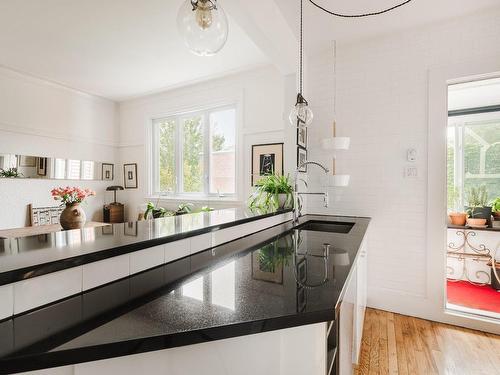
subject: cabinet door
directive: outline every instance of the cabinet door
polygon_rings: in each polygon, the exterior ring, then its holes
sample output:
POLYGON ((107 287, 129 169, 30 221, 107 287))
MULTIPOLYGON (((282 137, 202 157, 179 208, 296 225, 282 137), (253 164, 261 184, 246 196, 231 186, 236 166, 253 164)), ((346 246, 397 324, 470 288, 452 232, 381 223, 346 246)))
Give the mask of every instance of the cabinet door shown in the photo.
POLYGON ((363 332, 364 320, 367 302, 367 244, 366 237, 360 248, 360 253, 357 260, 357 296, 355 318, 354 320, 355 324, 354 340, 353 363, 358 364, 361 347, 362 336, 363 332))
POLYGON ((345 292, 344 298, 341 304, 340 309, 339 334, 339 371, 340 375, 349 375, 353 373, 353 354, 355 334, 355 321, 357 297, 357 270, 356 265, 353 265, 352 274, 345 292))

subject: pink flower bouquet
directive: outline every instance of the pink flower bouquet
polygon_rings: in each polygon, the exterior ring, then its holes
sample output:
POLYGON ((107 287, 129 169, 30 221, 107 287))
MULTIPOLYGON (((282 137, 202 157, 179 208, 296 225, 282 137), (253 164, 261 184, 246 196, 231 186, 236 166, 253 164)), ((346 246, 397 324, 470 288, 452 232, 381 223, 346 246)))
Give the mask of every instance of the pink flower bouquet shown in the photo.
POLYGON ((87 197, 96 195, 96 193, 89 189, 82 189, 78 187, 61 187, 57 188, 54 188, 51 192, 52 197, 56 200, 60 200, 62 205, 66 205, 77 204, 82 203, 87 197))

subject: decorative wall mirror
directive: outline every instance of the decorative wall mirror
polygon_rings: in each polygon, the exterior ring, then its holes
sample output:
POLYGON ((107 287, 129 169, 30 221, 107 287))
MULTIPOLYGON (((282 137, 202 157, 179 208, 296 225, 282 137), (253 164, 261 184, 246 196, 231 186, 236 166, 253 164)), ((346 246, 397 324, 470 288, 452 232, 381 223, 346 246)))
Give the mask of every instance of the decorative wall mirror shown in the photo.
POLYGON ((43 179, 66 180, 95 180, 112 181, 114 178, 114 165, 109 163, 72 159, 67 159, 37 156, 10 154, 0 154, 0 178, 30 178, 43 179))

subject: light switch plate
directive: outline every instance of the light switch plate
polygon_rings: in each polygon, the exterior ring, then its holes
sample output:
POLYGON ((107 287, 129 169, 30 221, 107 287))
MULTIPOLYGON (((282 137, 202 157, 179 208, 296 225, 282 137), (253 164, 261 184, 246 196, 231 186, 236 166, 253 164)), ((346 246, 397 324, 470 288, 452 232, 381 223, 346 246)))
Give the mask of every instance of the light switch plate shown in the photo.
POLYGON ((404 177, 407 178, 417 178, 418 176, 418 170, 416 166, 406 166, 404 170, 404 177))

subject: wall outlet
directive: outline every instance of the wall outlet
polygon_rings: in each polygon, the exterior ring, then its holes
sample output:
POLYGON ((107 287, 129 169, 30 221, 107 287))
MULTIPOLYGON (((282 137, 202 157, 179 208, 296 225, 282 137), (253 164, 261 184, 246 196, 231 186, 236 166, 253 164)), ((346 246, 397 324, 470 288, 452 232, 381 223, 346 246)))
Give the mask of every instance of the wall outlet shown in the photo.
POLYGON ((418 176, 418 171, 416 166, 406 166, 404 170, 404 177, 407 178, 417 178, 418 176))

